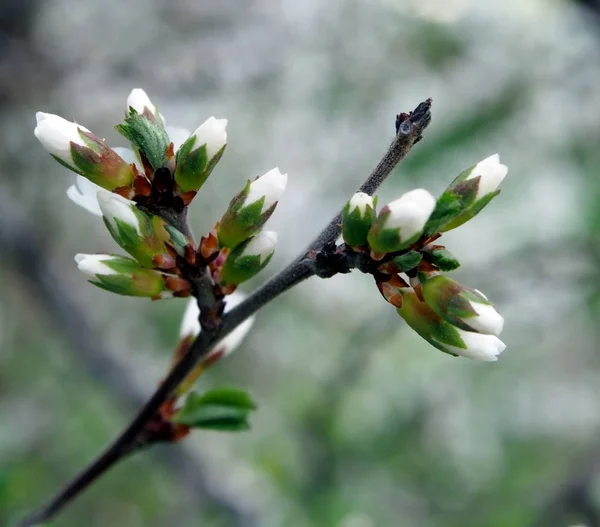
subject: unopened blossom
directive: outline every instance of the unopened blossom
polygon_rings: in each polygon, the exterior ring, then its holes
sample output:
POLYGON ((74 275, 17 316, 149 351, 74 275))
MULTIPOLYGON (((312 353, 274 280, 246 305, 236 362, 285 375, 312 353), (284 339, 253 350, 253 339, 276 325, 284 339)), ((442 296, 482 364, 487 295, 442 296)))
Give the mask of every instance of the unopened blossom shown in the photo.
POLYGON ((375 219, 375 205, 373 197, 363 192, 357 192, 352 197, 342 211, 342 233, 345 243, 350 246, 361 246, 366 245, 368 233, 375 219))
POLYGON ((220 273, 219 283, 224 286, 238 285, 254 276, 267 266, 274 252, 277 241, 277 234, 272 231, 264 231, 233 249, 229 254, 220 273))
POLYGON ((436 204, 435 198, 425 189, 416 189, 406 193, 398 199, 391 202, 382 209, 368 234, 368 241, 371 248, 375 253, 386 253, 399 251, 413 243, 419 238, 436 204))
POLYGON ((401 307, 396 310, 413 330, 435 347, 447 353, 485 361, 496 361, 498 356, 507 346, 495 335, 482 334, 471 331, 466 331, 451 324, 438 315, 427 303, 420 300, 414 291, 407 288, 398 290, 402 296, 401 307))
POLYGON ((138 296, 154 298, 172 297, 172 293, 167 290, 163 274, 157 271, 143 268, 134 260, 115 255, 83 254, 76 254, 75 260, 79 269, 94 285, 111 292, 127 296, 138 296))
POLYGON ((471 331, 498 336, 503 329, 504 319, 496 310, 492 304, 481 292, 471 289, 444 275, 440 274, 423 281, 422 289, 424 298, 428 305, 440 316, 448 322, 467 331, 471 331))
POLYGON ((211 117, 195 130, 177 151, 175 179, 182 191, 186 192, 199 190, 206 180, 219 160, 227 143, 227 135, 226 131, 227 119, 218 119, 211 117))
MULTIPOLYGON (((207 359, 216 352, 220 352, 225 356, 229 355, 239 346, 250 330, 256 317, 252 316, 245 320, 223 339, 217 343, 207 355, 207 359)), ((200 313, 196 299, 192 297, 189 301, 183 317, 180 329, 180 335, 181 339, 191 339, 195 338, 200 334, 201 330, 199 319, 200 313)), ((225 313, 229 312, 232 308, 240 304, 247 297, 244 293, 237 291, 226 297, 225 313)))
POLYGON ((277 203, 284 193, 287 183, 287 174, 282 174, 277 167, 253 181, 247 184, 243 191, 231 201, 227 210, 220 221, 217 230, 218 239, 221 246, 233 249, 246 240, 257 233, 272 214, 277 203))

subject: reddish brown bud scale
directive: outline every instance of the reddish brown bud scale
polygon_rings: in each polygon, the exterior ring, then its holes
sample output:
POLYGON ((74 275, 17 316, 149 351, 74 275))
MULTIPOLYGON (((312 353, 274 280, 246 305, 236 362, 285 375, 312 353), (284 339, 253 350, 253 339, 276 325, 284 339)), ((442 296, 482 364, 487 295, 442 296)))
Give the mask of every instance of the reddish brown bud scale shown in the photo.
POLYGON ((179 194, 185 206, 187 206, 191 203, 195 196, 196 196, 197 192, 198 191, 191 191, 183 192, 179 194))
POLYGON ((146 177, 138 172, 138 175, 134 178, 133 185, 134 191, 136 196, 144 196, 146 197, 151 195, 152 188, 150 183, 146 177))

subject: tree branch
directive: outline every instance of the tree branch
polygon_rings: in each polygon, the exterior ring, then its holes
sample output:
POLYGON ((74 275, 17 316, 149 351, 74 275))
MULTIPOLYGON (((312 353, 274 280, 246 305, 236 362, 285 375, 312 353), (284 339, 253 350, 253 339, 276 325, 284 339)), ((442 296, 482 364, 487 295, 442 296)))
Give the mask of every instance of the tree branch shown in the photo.
MULTIPOLYGON (((144 394, 139 391, 122 366, 112 358, 112 353, 103 343, 90 326, 78 300, 69 292, 70 286, 65 284, 61 274, 55 271, 43 254, 48 242, 41 237, 20 209, 16 207, 5 193, 0 193, 0 209, 3 213, 0 225, 0 248, 17 273, 23 277, 26 286, 31 288, 31 293, 50 316, 59 332, 63 333, 77 352, 74 357, 81 361, 92 377, 102 385, 111 387, 111 394, 129 411, 134 411, 145 402, 144 394)), ((203 468, 198 459, 186 448, 158 452, 158 459, 174 476, 180 486, 187 490, 186 503, 196 499, 217 510, 239 527, 249 527, 255 525, 252 512, 211 487, 203 473, 203 468)))
MULTIPOLYGON (((292 263, 257 290, 243 302, 222 317, 222 325, 214 327, 208 326, 198 336, 187 353, 174 368, 133 420, 109 447, 78 476, 37 512, 23 520, 17 527, 30 527, 50 519, 76 497, 103 473, 131 451, 137 443, 138 436, 143 432, 146 424, 159 410, 161 406, 195 366, 199 360, 211 350, 214 345, 242 322, 266 304, 289 289, 315 274, 314 267, 310 265, 309 257, 311 252, 319 250, 336 239, 340 232, 341 210, 314 240, 292 263)), ((400 114, 397 134, 385 155, 359 190, 372 195, 394 168, 420 139, 431 118, 430 112, 431 100, 427 100, 419 105, 412 114, 400 114)))

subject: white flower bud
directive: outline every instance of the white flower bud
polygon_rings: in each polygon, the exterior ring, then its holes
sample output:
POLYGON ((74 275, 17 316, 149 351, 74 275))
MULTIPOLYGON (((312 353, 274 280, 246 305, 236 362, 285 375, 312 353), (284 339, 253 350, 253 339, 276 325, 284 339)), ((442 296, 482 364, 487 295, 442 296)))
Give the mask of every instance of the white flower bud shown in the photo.
POLYGON ((287 184, 288 174, 281 174, 278 166, 257 179, 251 183, 248 194, 244 202, 245 207, 259 200, 264 196, 265 198, 261 212, 266 211, 279 201, 285 190, 287 184))
POLYGON ((374 204, 373 197, 365 193, 361 192, 356 192, 352 197, 349 202, 348 209, 348 213, 351 213, 357 209, 359 210, 361 216, 364 216, 366 212, 368 207, 374 210, 374 204))
POLYGON ((473 359, 486 361, 490 362, 497 361, 497 356, 505 350, 506 346, 499 338, 494 335, 490 335, 464 331, 456 327, 456 329, 467 348, 461 348, 447 344, 440 344, 449 352, 458 355, 473 359))
POLYGON ((136 206, 134 202, 126 199, 116 194, 102 190, 97 192, 97 198, 99 206, 103 215, 115 230, 117 230, 116 219, 130 226, 135 228, 138 235, 141 235, 141 231, 139 219, 134 212, 136 206))
MULTIPOLYGON (((156 107, 152 102, 144 90, 140 88, 137 88, 132 90, 127 98, 127 109, 129 113, 129 108, 133 108, 138 114, 144 114, 146 108, 153 116, 157 117, 157 111, 156 107)), ((158 114, 158 118, 163 121, 162 115, 158 114)))
POLYGON ((387 207, 389 211, 389 215, 384 225, 384 229, 399 229, 403 240, 409 239, 416 235, 421 233, 435 206, 437 200, 426 189, 416 189, 406 193, 399 198, 389 203, 387 207))
POLYGON ((226 128, 228 121, 227 119, 217 119, 213 116, 211 116, 190 135, 196 137, 195 145, 192 152, 203 145, 206 145, 206 153, 208 162, 209 164, 212 159, 227 143, 227 137, 226 128))
POLYGON ((71 143, 81 146, 87 146, 80 134, 79 131, 90 133, 88 129, 73 122, 68 121, 60 116, 41 112, 36 112, 36 118, 37 124, 34 130, 35 135, 49 153, 57 158, 66 164, 74 170, 79 171, 73 160, 71 149, 71 143))
POLYGON ((477 194, 475 199, 478 200, 484 196, 497 190, 497 189, 507 174, 508 170, 507 166, 500 163, 499 154, 495 154, 477 163, 465 180, 469 180, 479 176, 481 177, 477 194))
MULTIPOLYGON (((217 351, 223 350, 223 355, 229 355, 239 346, 250 330, 254 322, 255 317, 253 316, 244 321, 238 326, 222 340, 214 346, 212 350, 207 355, 207 357, 217 351)), ((201 330, 199 319, 200 312, 195 298, 191 298, 189 302, 183 317, 180 330, 180 335, 182 339, 197 337, 201 330)), ((225 313, 229 311, 234 307, 241 303, 246 297, 244 293, 237 291, 226 297, 225 313)))
POLYGON ((498 336, 502 331, 504 323, 504 319, 496 310, 493 305, 480 303, 471 300, 470 304, 472 308, 477 314, 476 316, 465 319, 465 323, 475 331, 481 333, 494 335, 498 336))
POLYGON ((98 216, 102 216, 102 212, 98 203, 97 195, 99 191, 104 190, 81 175, 77 175, 75 184, 71 185, 66 192, 67 196, 77 205, 91 213, 98 216))
POLYGON ((119 273, 107 266, 105 262, 119 260, 121 259, 113 255, 103 254, 84 254, 78 253, 74 258, 80 271, 89 278, 93 279, 99 276, 117 275, 119 273))
POLYGON ((259 262, 261 266, 265 260, 273 254, 277 240, 277 233, 272 231, 263 231, 251 239, 242 252, 239 257, 240 258, 247 256, 259 256, 259 262))

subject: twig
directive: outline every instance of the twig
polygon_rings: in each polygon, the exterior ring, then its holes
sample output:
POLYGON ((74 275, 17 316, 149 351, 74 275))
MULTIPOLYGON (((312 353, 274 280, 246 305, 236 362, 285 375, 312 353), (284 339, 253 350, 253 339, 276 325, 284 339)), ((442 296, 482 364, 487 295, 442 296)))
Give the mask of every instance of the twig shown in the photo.
MULTIPOLYGON (((25 283, 33 289, 32 293, 52 318, 56 327, 71 341, 73 349, 77 349, 76 358, 83 363, 92 376, 106 386, 110 386, 112 395, 128 410, 133 411, 144 403, 145 397, 135 387, 128 375, 105 347, 89 325, 79 303, 69 291, 69 287, 43 256, 44 242, 21 210, 14 206, 11 201, 4 193, 0 193, 0 209, 3 213, 0 225, 0 247, 8 262, 12 262, 15 270, 25 279, 25 283)), ((188 489, 189 499, 198 499, 220 510, 239 527, 249 527, 255 525, 252 513, 212 488, 203 475, 203 469, 199 462, 186 447, 158 453, 158 460, 174 473, 179 484, 188 489)))
MULTIPOLYGON (((242 322, 266 304, 286 291, 314 274, 314 268, 309 265, 309 254, 334 241, 340 233, 341 211, 325 228, 310 245, 307 251, 303 251, 294 261, 239 305, 223 316, 220 327, 206 327, 195 340, 188 352, 174 368, 149 400, 116 440, 95 460, 61 491, 37 512, 23 520, 17 527, 30 527, 50 519, 77 496, 102 474, 134 448, 138 437, 149 420, 153 417, 175 389, 186 377, 196 364, 212 347, 216 342, 226 336, 242 322)), ((430 112, 431 100, 427 100, 419 105, 411 115, 406 115, 399 126, 398 133, 381 161, 359 190, 372 194, 410 150, 421 138, 423 132, 431 120, 430 112)))

